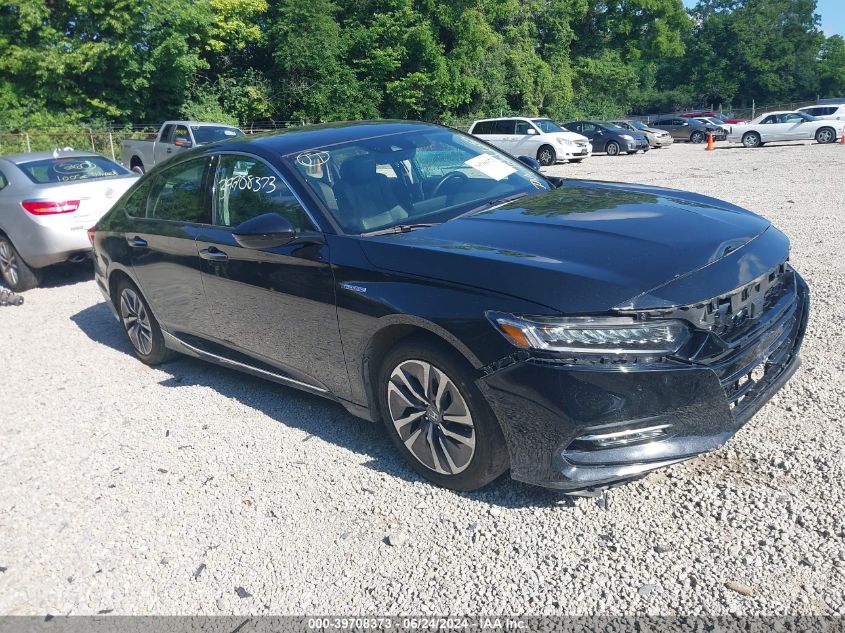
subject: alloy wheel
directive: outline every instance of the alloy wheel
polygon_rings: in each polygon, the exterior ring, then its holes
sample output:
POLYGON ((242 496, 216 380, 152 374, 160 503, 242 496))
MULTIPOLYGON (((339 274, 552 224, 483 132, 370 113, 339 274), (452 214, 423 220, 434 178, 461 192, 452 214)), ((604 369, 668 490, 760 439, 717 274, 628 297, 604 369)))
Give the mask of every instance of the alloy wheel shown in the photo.
POLYGON ((695 131, 697 132, 694 132, 691 138, 691 142, 695 144, 699 144, 704 142, 705 138, 705 136, 703 132, 695 131))
POLYGON ((427 361, 419 360, 406 360, 393 369, 387 385, 387 400, 392 423, 400 439, 415 458, 426 467, 440 474, 453 475, 464 471, 469 465, 475 452, 475 426, 467 402, 456 385, 444 372, 427 361))
POLYGON ((829 143, 833 141, 833 133, 827 129, 823 129, 818 132, 817 139, 819 143, 825 144, 829 143))
POLYGON ((147 356, 151 353, 153 344, 152 330, 147 310, 137 293, 131 288, 125 288, 121 294, 120 301, 120 311, 123 324, 132 343, 136 350, 143 355, 147 356))
POLYGON ((4 241, 0 241, 0 271, 10 286, 16 286, 19 280, 18 265, 17 258, 12 248, 8 242, 4 241))
POLYGON ((539 155, 538 160, 542 165, 546 166, 551 165, 552 161, 552 154, 551 150, 547 149, 542 149, 539 155))

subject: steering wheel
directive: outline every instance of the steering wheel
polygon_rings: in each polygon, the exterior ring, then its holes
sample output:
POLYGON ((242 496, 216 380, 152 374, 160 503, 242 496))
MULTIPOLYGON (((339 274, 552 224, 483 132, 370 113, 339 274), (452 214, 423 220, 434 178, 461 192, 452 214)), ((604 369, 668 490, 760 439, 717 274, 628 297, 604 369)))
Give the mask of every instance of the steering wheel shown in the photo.
POLYGON ((463 172, 457 171, 453 171, 443 176, 435 186, 432 192, 432 197, 437 196, 442 188, 449 182, 452 180, 464 180, 464 181, 468 180, 468 176, 463 172))

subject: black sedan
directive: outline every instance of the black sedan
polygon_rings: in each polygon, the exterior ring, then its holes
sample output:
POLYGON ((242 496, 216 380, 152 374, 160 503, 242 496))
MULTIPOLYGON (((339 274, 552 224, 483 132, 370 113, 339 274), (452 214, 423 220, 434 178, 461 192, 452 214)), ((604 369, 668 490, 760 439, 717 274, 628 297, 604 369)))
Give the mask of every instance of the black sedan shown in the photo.
POLYGON ((567 130, 580 134, 588 138, 592 146, 593 152, 598 153, 603 152, 610 156, 616 156, 622 153, 633 154, 639 151, 647 152, 651 147, 646 136, 638 132, 622 128, 615 125, 591 121, 574 121, 563 125, 567 130))
POLYGON ((596 490, 717 448, 737 431, 794 373, 807 318, 809 289, 789 264, 788 239, 761 217, 710 197, 653 187, 548 178, 477 139, 444 127, 408 121, 322 125, 254 138, 242 137, 184 152, 142 177, 92 231, 97 282, 142 362, 156 365, 180 352, 333 399, 357 416, 383 422, 394 444, 419 474, 442 486, 464 490, 479 488, 508 470, 518 480, 570 491, 596 490))

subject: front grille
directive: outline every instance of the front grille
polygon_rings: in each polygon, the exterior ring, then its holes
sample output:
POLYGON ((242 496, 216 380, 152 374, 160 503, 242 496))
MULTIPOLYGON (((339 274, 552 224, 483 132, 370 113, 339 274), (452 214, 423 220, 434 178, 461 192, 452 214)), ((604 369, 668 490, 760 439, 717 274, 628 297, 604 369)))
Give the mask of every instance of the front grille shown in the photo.
POLYGON ((757 279, 728 293, 704 302, 648 315, 648 317, 682 318, 692 323, 700 334, 688 359, 693 363, 710 367, 717 375, 734 418, 743 419, 770 393, 772 385, 793 366, 801 341, 806 322, 806 302, 799 291, 799 279, 796 273, 784 262, 757 279))

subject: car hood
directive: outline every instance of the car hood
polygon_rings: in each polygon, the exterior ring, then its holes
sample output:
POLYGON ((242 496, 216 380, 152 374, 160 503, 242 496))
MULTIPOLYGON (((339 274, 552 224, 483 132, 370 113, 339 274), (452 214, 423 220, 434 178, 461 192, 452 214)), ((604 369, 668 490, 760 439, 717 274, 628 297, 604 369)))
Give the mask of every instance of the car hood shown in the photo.
POLYGON ((562 138, 573 142, 577 141, 588 142, 587 137, 574 132, 568 131, 549 133, 549 135, 562 138))
POLYGON ((500 207, 466 215, 433 227, 402 234, 362 238, 361 243, 367 258, 379 269, 465 285, 525 299, 564 313, 604 312, 627 305, 642 308, 693 303, 732 289, 758 265, 736 264, 741 270, 730 272, 722 282, 727 288, 678 284, 691 296, 678 297, 653 291, 735 253, 770 228, 767 220, 733 205, 704 196, 662 188, 611 183, 567 180, 556 190, 526 197, 500 207))

